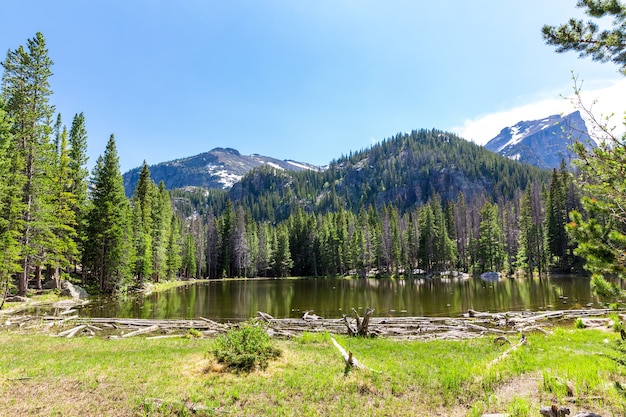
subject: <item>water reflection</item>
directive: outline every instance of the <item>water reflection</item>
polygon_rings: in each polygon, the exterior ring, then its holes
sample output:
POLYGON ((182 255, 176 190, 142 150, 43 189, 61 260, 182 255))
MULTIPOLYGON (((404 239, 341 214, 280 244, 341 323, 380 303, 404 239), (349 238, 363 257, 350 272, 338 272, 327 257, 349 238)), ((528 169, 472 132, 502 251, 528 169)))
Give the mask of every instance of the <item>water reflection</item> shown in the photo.
POLYGON ((502 279, 498 281, 485 281, 478 278, 462 279, 455 278, 431 279, 345 279, 327 278, 228 280, 195 284, 145 296, 130 297, 125 299, 95 298, 81 313, 93 317, 180 318, 207 317, 214 319, 243 319, 255 316, 257 311, 264 311, 278 318, 289 317, 300 317, 306 310, 313 310, 318 315, 329 318, 340 318, 343 313, 350 314, 352 308, 362 311, 368 307, 376 308, 376 316, 451 316, 458 315, 470 309, 495 312, 519 310, 564 309, 589 306, 601 307, 603 301, 591 292, 589 278, 564 276, 548 278, 502 279))

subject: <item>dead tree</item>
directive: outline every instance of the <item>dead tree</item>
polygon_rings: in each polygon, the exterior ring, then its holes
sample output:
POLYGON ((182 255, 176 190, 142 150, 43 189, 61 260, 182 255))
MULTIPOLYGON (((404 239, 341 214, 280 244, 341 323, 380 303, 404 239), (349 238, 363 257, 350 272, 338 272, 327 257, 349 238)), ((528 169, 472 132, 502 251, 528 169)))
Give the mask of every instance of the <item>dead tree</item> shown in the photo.
POLYGON ((349 336, 356 336, 369 337, 374 335, 369 331, 369 325, 370 319, 375 310, 371 308, 367 308, 364 316, 362 320, 357 311, 353 308, 352 310, 354 314, 356 323, 354 324, 349 321, 346 315, 343 315, 343 319, 348 331, 349 336))

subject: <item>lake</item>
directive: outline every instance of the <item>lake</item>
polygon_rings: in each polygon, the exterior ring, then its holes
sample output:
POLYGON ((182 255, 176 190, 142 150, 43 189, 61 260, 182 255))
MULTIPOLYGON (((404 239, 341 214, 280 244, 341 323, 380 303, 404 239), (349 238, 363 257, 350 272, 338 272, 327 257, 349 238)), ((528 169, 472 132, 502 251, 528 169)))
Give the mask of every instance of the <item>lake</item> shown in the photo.
POLYGON ((81 315, 93 317, 116 317, 172 319, 203 317, 221 320, 240 320, 256 316, 256 311, 263 311, 277 318, 297 318, 309 309, 325 318, 340 318, 344 313, 350 315, 352 307, 362 312, 369 307, 376 309, 375 316, 456 316, 470 309, 493 312, 591 307, 604 307, 604 300, 592 293, 589 279, 578 276, 554 276, 541 278, 503 279, 491 282, 479 278, 391 279, 363 279, 317 278, 221 280, 198 283, 144 296, 136 295, 120 299, 105 297, 94 298, 81 310, 81 315))

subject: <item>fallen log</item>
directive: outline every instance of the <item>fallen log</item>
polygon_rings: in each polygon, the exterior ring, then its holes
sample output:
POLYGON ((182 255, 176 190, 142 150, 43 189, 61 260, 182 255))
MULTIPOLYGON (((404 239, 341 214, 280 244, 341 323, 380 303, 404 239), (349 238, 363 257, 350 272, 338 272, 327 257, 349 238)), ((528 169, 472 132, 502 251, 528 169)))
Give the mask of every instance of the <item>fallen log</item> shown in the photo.
POLYGON ((88 326, 86 325, 79 325, 69 330, 61 332, 56 336, 59 337, 64 337, 71 338, 77 334, 80 331, 86 328, 88 326))
POLYGON ((334 345, 340 352, 346 364, 346 369, 350 369, 350 368, 354 367, 358 369, 365 369, 367 368, 363 365, 354 357, 352 352, 347 352, 336 340, 332 334, 331 339, 334 345))
POLYGON ((511 347, 505 351, 499 356, 497 357, 487 365, 487 368, 489 368, 510 354, 518 349, 523 345, 527 343, 527 340, 524 334, 522 334, 521 338, 519 343, 511 347))
POLYGON ((259 311, 257 311, 257 316, 261 319, 267 323, 271 323, 273 319, 275 318, 270 315, 266 313, 259 311))
POLYGON ((150 333, 160 329, 161 328, 157 325, 153 325, 146 328, 141 329, 125 334, 124 334, 120 337, 125 338, 133 337, 135 336, 147 333, 150 333))

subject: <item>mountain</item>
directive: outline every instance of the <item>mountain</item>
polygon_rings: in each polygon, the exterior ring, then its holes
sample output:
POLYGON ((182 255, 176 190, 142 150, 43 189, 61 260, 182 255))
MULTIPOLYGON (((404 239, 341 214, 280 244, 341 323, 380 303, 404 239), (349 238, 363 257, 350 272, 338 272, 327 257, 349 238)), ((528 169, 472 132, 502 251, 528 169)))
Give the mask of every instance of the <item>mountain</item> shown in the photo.
POLYGON ((540 120, 522 121, 511 127, 506 127, 494 138, 486 144, 485 148, 511 159, 537 166, 546 169, 558 168, 563 158, 568 164, 576 157, 568 147, 574 141, 579 141, 590 147, 596 147, 595 142, 590 137, 585 123, 578 110, 566 116, 554 115, 540 120))
POLYGON ((420 130, 407 133, 399 134, 367 149, 333 161, 326 170, 320 172, 308 171, 294 172, 280 171, 266 167, 257 168, 246 175, 228 191, 230 199, 235 202, 241 201, 251 212, 254 219, 281 221, 301 207, 310 212, 322 213, 341 209, 357 211, 362 207, 381 207, 391 204, 403 211, 427 202, 432 198, 455 201, 461 192, 468 202, 488 196, 495 201, 510 201, 518 190, 524 190, 528 184, 534 181, 549 181, 549 171, 508 159, 453 134, 437 130, 420 130))
MULTIPOLYGON (((256 154, 250 155, 241 155, 237 150, 230 148, 216 148, 208 152, 185 158, 178 159, 149 166, 150 176, 157 184, 163 180, 167 189, 172 189, 188 187, 197 187, 217 189, 229 189, 245 175, 253 169, 260 166, 270 166, 280 170, 289 170, 294 171, 309 170, 318 171, 322 168, 309 164, 288 160, 281 160, 256 154)), ((141 170, 141 166, 123 174, 125 191, 128 196, 133 195, 141 170)))

